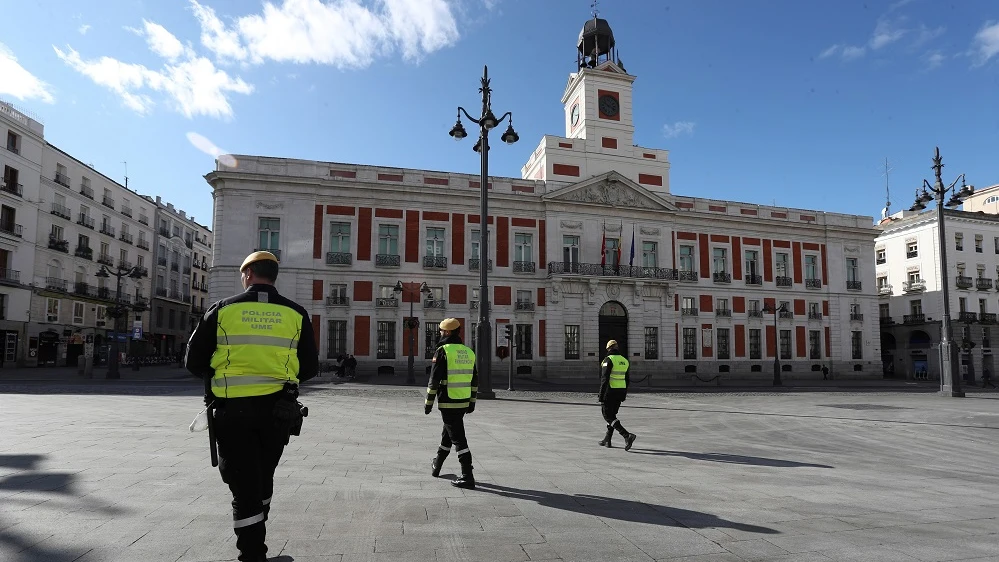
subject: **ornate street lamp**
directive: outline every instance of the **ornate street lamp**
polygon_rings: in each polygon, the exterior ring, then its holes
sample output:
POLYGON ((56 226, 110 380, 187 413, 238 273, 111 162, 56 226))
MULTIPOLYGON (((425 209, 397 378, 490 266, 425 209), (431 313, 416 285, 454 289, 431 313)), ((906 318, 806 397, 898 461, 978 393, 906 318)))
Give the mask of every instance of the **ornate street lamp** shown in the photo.
POLYGON ((924 178, 922 192, 917 189, 915 202, 909 211, 923 211, 927 204, 935 199, 937 204, 938 241, 940 257, 940 276, 942 284, 943 312, 941 328, 940 353, 941 368, 940 385, 940 394, 955 397, 965 397, 957 370, 959 364, 955 357, 957 349, 954 343, 950 316, 949 287, 948 280, 944 207, 956 207, 974 193, 974 187, 965 184, 965 174, 961 174, 949 186, 945 187, 941 178, 943 165, 938 146, 935 150, 932 168, 936 174, 933 186, 924 178), (944 197, 951 191, 951 198, 944 204, 944 197), (962 185, 958 191, 954 189, 959 180, 962 185))
POLYGON ((766 313, 773 313, 774 317, 775 337, 774 335, 775 349, 773 386, 782 386, 781 374, 780 355, 780 342, 778 326, 778 317, 780 313, 787 312, 786 303, 782 303, 780 306, 765 304, 763 310, 766 313))
POLYGON ((479 139, 473 147, 474 151, 480 154, 480 220, 482 225, 480 239, 482 263, 479 269, 480 283, 480 299, 476 349, 478 362, 477 368, 479 377, 478 398, 491 398, 495 396, 491 383, 491 330, 489 314, 488 271, 489 246, 488 225, 488 156, 489 148, 488 135, 490 130, 500 125, 505 119, 510 118, 506 131, 500 136, 503 143, 512 144, 519 140, 519 136, 512 127, 512 112, 507 112, 497 119, 491 109, 491 91, 487 68, 485 65, 479 91, 482 96, 482 110, 478 119, 474 118, 463 108, 459 106, 457 120, 449 135, 459 141, 468 136, 461 122, 462 113, 471 121, 479 126, 479 139))
POLYGON ((122 301, 121 283, 123 278, 128 277, 134 279, 142 278, 143 274, 140 268, 134 266, 124 270, 119 263, 118 269, 111 269, 103 264, 95 276, 102 278, 116 277, 117 281, 115 301, 114 306, 108 308, 107 313, 114 320, 114 327, 108 362, 107 379, 120 379, 119 366, 119 320, 125 316, 129 309, 122 301))
MULTIPOLYGON (((406 384, 415 384, 415 374, 414 370, 415 360, 414 356, 415 340, 415 333, 419 326, 419 322, 414 316, 414 311, 413 307, 415 298, 410 298, 410 312, 409 319, 403 324, 409 331, 409 345, 408 364, 406 384)), ((428 296, 432 296, 432 291, 424 281, 419 288, 419 292, 428 296)), ((398 281, 393 291, 398 294, 402 293, 406 290, 402 282, 398 281)))

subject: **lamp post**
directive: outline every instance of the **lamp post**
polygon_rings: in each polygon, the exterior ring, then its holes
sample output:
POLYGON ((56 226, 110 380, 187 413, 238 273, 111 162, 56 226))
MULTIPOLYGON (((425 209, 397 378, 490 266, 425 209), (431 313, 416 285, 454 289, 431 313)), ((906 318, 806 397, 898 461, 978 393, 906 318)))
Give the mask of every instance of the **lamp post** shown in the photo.
POLYGON ((778 323, 778 318, 779 314, 787 311, 786 304, 783 303, 778 307, 775 302, 775 306, 765 305, 762 312, 774 313, 775 341, 775 352, 774 369, 773 386, 782 386, 781 376, 780 353, 780 349, 778 323))
POLYGON ((114 319, 114 327, 108 362, 107 379, 119 379, 119 348, 118 343, 119 333, 119 319, 124 316, 128 309, 122 302, 121 284, 122 278, 127 277, 137 279, 142 276, 138 267, 123 269, 120 263, 118 269, 111 269, 103 264, 95 276, 102 278, 116 277, 117 281, 115 301, 115 306, 108 308, 108 314, 114 319))
POLYGON ((943 313, 941 326, 940 353, 941 368, 940 383, 940 395, 954 397, 965 397, 957 370, 958 362, 955 357, 957 350, 954 345, 950 318, 949 285, 947 275, 947 261, 944 207, 956 207, 974 193, 974 187, 965 184, 965 174, 961 174, 950 185, 945 187, 941 178, 943 165, 939 150, 936 146, 932 169, 935 173, 935 182, 931 185, 927 180, 923 180, 922 193, 917 189, 915 202, 909 211, 923 211, 927 204, 935 199, 937 204, 938 241, 940 257, 940 275, 942 287, 943 313), (958 191, 953 191, 959 180, 962 185, 958 191), (945 203, 944 198, 950 190, 951 198, 945 203))
MULTIPOLYGON (((414 303, 415 299, 410 299, 410 313, 409 318, 404 324, 409 331, 409 348, 407 374, 406 384, 415 384, 415 378, 414 367, 415 361, 414 355, 415 343, 415 330, 419 327, 419 323, 414 317, 414 303)), ((420 294, 432 295, 431 291, 424 281, 419 288, 420 294)), ((406 290, 401 281, 398 281, 393 291, 397 293, 401 293, 406 290)))
POLYGON ((512 127, 512 112, 507 112, 498 119, 491 110, 491 91, 487 66, 484 67, 479 90, 482 97, 482 107, 480 117, 476 119, 469 115, 465 109, 459 106, 457 120, 449 135, 459 141, 468 136, 461 122, 461 114, 474 123, 479 126, 479 139, 472 149, 480 154, 480 220, 481 228, 480 243, 482 260, 479 267, 480 285, 480 297, 476 353, 478 360, 477 370, 479 379, 477 395, 481 398, 495 398, 491 383, 491 331, 489 313, 488 272, 489 247, 488 224, 488 154, 489 148, 488 135, 490 130, 498 126, 509 116, 509 126, 500 138, 504 143, 513 144, 519 140, 519 136, 512 127))

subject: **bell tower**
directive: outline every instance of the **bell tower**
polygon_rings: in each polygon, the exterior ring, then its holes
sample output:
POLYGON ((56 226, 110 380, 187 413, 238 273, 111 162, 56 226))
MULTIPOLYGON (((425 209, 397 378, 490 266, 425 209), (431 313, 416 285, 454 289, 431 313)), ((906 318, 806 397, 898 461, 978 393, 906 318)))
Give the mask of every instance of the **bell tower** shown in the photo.
POLYGON ((632 90, 635 77, 627 74, 618 54, 613 32, 608 22, 593 15, 593 19, 586 21, 579 35, 577 46, 577 69, 570 75, 562 101, 565 109, 566 138, 592 139, 603 145, 629 146, 633 144, 634 131, 632 109, 632 90))

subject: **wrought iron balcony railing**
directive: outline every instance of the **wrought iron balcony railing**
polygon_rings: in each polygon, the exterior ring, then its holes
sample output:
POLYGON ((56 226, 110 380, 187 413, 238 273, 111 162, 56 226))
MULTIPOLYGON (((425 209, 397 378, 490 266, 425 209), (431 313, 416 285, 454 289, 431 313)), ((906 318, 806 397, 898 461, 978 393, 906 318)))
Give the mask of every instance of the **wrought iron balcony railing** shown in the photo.
POLYGON ((786 310, 782 310, 779 314, 779 318, 782 319, 793 319, 794 315, 793 311, 786 310))
POLYGON ((891 295, 893 291, 892 285, 888 284, 878 286, 878 293, 880 296, 891 295))
POLYGON ((762 285, 764 279, 759 275, 754 275, 748 274, 744 276, 745 284, 748 285, 762 285))
POLYGON ((850 320, 853 321, 863 321, 864 317, 865 316, 861 313, 851 313, 850 316, 850 320))
POLYGON ((71 219, 71 212, 69 208, 63 205, 56 203, 52 203, 51 208, 51 214, 59 216, 65 219, 71 219))
POLYGON ((51 290, 66 292, 68 287, 68 281, 64 279, 52 277, 45 277, 45 288, 51 290))
POLYGON ((976 288, 979 290, 991 290, 993 286, 993 280, 990 278, 986 278, 980 277, 976 279, 976 288))
POLYGON ((716 272, 712 274, 713 282, 718 283, 731 283, 732 277, 730 273, 724 272, 716 272))
POLYGON ((778 276, 775 278, 776 286, 780 288, 789 288, 793 286, 793 279, 788 276, 778 276))
POLYGON ((862 290, 862 281, 852 281, 848 280, 846 283, 847 290, 853 290, 858 291, 862 290))
POLYGON ((0 269, 0 283, 11 284, 20 284, 19 277, 20 273, 18 270, 8 269, 0 269))
POLYGON ((681 315, 684 316, 698 316, 698 308, 682 308, 681 311, 681 315))
POLYGON ((926 287, 925 281, 921 280, 914 281, 908 281, 903 283, 903 292, 912 292, 925 291, 926 287))
POLYGON ((326 299, 326 306, 349 306, 349 297, 345 296, 328 296, 326 299))
POLYGON ((128 217, 130 218, 133 216, 131 207, 123 206, 120 211, 123 215, 128 217))
POLYGON ((908 314, 903 316, 903 324, 920 324, 925 322, 925 314, 919 313, 914 314, 908 314))
MULTIPOLYGON (((479 307, 479 301, 477 300, 470 300, 469 305, 471 310, 477 310, 479 307)), ((491 312, 492 308, 492 303, 490 303, 489 305, 489 309, 491 312)))
POLYGON ((729 309, 715 309, 715 316, 718 317, 731 317, 733 312, 729 309))
POLYGON ((885 257, 878 257, 880 258, 876 258, 876 265, 881 265, 886 263, 887 261, 885 257))
POLYGON ((399 267, 401 262, 401 257, 397 254, 376 254, 375 259, 375 263, 376 267, 399 267))
POLYGON ((77 224, 78 224, 90 229, 95 229, 95 222, 94 218, 82 213, 78 214, 77 224))
POLYGON ((80 193, 84 196, 90 199, 94 199, 94 193, 92 189, 92 188, 85 186, 81 186, 80 193))
POLYGON ((446 302, 442 299, 424 299, 424 308, 437 308, 444 309, 446 302))
POLYGON ((892 317, 888 316, 880 316, 879 319, 879 324, 882 326, 887 326, 894 325, 895 323, 894 319, 892 317))
POLYGON ((88 247, 84 247, 78 246, 75 250, 74 254, 78 257, 89 259, 93 259, 93 252, 92 248, 88 247))
POLYGON ((107 207, 114 209, 115 207, 115 203, 113 199, 109 197, 105 196, 102 200, 102 204, 107 207))
POLYGON ((673 269, 622 265, 618 266, 573 262, 552 261, 548 263, 548 277, 555 275, 575 275, 595 277, 604 277, 608 276, 668 280, 677 280, 677 270, 673 269))
POLYGON ((19 224, 16 224, 11 221, 6 221, 0 220, 0 232, 19 238, 23 236, 23 226, 19 224))
POLYGON ((526 301, 517 301, 515 304, 515 310, 520 311, 531 311, 535 310, 535 303, 526 301))
POLYGON ((535 273, 536 269, 536 264, 532 261, 513 261, 513 273, 535 273))
POLYGON ((352 253, 348 252, 326 252, 326 265, 352 265, 352 253))
POLYGON ((991 313, 983 312, 979 314, 979 322, 983 324, 995 324, 997 319, 996 313, 991 313))
POLYGON ((806 279, 805 284, 806 288, 811 289, 819 289, 822 287, 822 283, 821 279, 817 278, 810 279, 806 279))
POLYGON ((959 289, 969 289, 972 285, 972 278, 968 276, 957 276, 955 280, 956 287, 959 289))
MULTIPOLYGON (((469 271, 478 271, 481 265, 481 258, 470 258, 468 261, 469 271)), ((492 272, 493 266, 493 260, 489 259, 487 262, 487 270, 492 272)))
POLYGON ((50 237, 48 241, 48 248, 66 253, 68 253, 68 240, 64 240, 50 237))
POLYGON ((808 319, 811 320, 820 320, 823 318, 823 314, 820 312, 809 312, 808 315, 808 319))
POLYGON ((430 269, 446 269, 448 266, 448 259, 444 256, 432 256, 428 255, 423 257, 423 267, 430 269))
POLYGON ((137 241, 136 245, 137 247, 145 250, 149 250, 150 248, 148 241, 142 238, 141 238, 137 241))
POLYGON ((116 232, 114 227, 107 223, 103 223, 100 229, 100 233, 113 237, 115 237, 116 232))
POLYGON ((392 297, 381 297, 376 299, 376 307, 399 307, 399 302, 398 298, 392 297))
POLYGON ((148 226, 149 222, 148 217, 145 215, 140 214, 138 218, 138 222, 141 224, 146 225, 148 226))
POLYGON ((5 182, 0 185, 0 191, 14 195, 18 197, 23 197, 23 185, 18 183, 10 182, 5 182))
POLYGON ((689 270, 680 270, 677 274, 677 281, 696 282, 700 279, 697 271, 689 270))
POLYGON ((918 250, 914 251, 907 251, 906 254, 907 259, 910 259, 918 257, 918 250))
POLYGON ((57 172, 54 178, 55 183, 57 183, 66 187, 70 187, 70 182, 69 178, 65 175, 57 172))
POLYGON ((959 321, 967 323, 973 323, 977 321, 977 313, 965 311, 961 311, 963 312, 959 312, 959 321))
POLYGON ((761 310, 755 309, 751 309, 747 311, 747 317, 752 318, 762 318, 763 316, 763 311, 761 310))
POLYGON ((114 265, 114 260, 111 255, 107 254, 99 254, 96 262, 106 265, 110 267, 114 265))

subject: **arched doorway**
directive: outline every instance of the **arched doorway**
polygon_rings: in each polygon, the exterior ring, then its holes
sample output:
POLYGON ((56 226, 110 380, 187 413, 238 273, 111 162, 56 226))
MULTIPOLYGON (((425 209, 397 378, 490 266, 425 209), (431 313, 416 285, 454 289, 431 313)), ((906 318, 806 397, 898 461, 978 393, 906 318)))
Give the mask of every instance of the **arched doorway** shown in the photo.
POLYGON ((59 337, 58 333, 52 330, 48 330, 40 333, 38 339, 39 343, 38 354, 38 366, 52 366, 56 365, 59 351, 58 352, 59 337))
POLYGON ((932 341, 928 333, 922 330, 915 330, 910 333, 908 344, 908 348, 911 355, 911 364, 907 373, 911 373, 912 376, 918 380, 929 380, 929 365, 927 351, 932 347, 932 341))
POLYGON ((607 301, 600 309, 598 314, 599 328, 598 326, 600 355, 601 359, 606 355, 606 342, 612 339, 617 340, 622 355, 628 357, 628 321, 626 308, 620 303, 616 301, 607 301))
MULTIPOLYGON (((881 348, 883 367, 883 376, 886 378, 891 378, 896 376, 895 355, 897 345, 895 337, 890 333, 884 331, 881 335, 881 348)), ((904 378, 904 372, 897 375, 904 378)))

